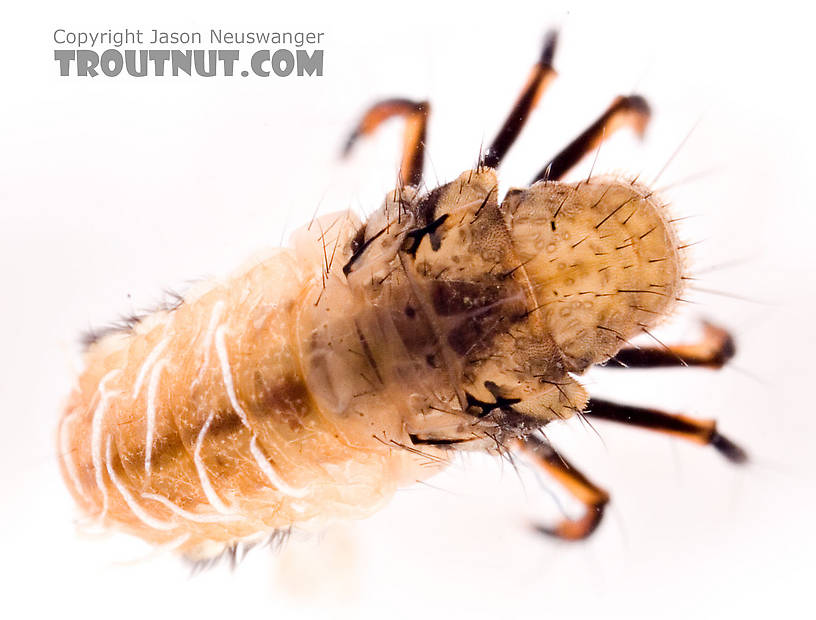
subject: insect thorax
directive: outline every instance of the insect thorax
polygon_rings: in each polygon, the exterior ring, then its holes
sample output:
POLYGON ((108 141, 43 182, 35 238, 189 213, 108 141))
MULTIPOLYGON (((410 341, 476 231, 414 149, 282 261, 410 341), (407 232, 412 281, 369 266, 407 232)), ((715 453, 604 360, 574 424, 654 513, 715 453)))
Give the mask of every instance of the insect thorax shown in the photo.
POLYGON ((575 184, 539 183, 525 190, 511 190, 499 205, 497 181, 493 169, 466 172, 456 180, 422 195, 407 187, 389 194, 383 206, 361 226, 347 218, 327 223, 321 235, 326 251, 322 275, 315 285, 316 302, 304 305, 300 328, 304 369, 311 388, 325 411, 344 419, 344 426, 357 421, 361 438, 382 433, 389 438, 409 436, 414 443, 476 447, 531 432, 552 419, 568 417, 586 405, 586 392, 571 376, 614 355, 628 340, 664 316, 675 299, 681 279, 674 232, 645 187, 606 179, 575 184))

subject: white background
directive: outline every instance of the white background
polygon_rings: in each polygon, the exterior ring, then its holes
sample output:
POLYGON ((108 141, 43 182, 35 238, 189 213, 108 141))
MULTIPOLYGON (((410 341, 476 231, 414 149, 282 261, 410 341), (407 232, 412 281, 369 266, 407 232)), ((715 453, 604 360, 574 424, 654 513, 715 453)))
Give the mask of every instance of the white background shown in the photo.
POLYGON ((59 618, 230 617, 668 617, 804 617, 812 615, 814 484, 813 346, 814 129, 812 18, 778 1, 760 10, 683 2, 673 9, 616 2, 593 5, 505 1, 485 4, 314 2, 295 8, 238 2, 79 2, 29 3, 14 16, 6 8, 0 27, 0 266, 2 278, 0 381, 0 531, 2 606, 8 618, 40 611, 59 618), (664 192, 682 221, 685 238, 697 242, 689 269, 701 279, 692 285, 735 297, 690 290, 676 321, 659 332, 664 341, 695 337, 697 319, 705 315, 733 328, 741 348, 733 366, 720 372, 686 370, 591 373, 585 381, 593 393, 719 420, 722 430, 749 448, 754 463, 738 470, 708 450, 637 430, 597 424, 600 436, 576 422, 552 432, 559 445, 584 471, 614 494, 608 518, 589 543, 573 546, 533 536, 526 524, 559 517, 550 482, 483 457, 468 457, 427 485, 401 491, 386 509, 366 521, 333 528, 320 537, 297 536, 281 555, 256 550, 233 574, 224 567, 191 579, 182 564, 118 536, 90 539, 74 530, 75 511, 57 470, 54 435, 60 409, 77 369, 78 333, 161 300, 161 290, 202 276, 227 272, 260 247, 280 244, 287 231, 308 221, 315 209, 372 211, 395 178, 400 127, 393 123, 343 163, 336 157, 348 129, 369 101, 399 95, 433 100, 427 181, 448 181, 469 166, 503 120, 539 50, 543 32, 554 25, 563 32, 556 60, 559 74, 502 170, 503 187, 523 183, 618 94, 636 90, 649 98, 655 113, 645 143, 621 132, 601 149, 594 171, 622 171, 650 182, 699 120, 692 134, 656 185, 661 187, 695 177, 664 192), (59 78, 50 36, 59 27, 80 30, 131 28, 325 31, 325 77, 316 78, 59 78))

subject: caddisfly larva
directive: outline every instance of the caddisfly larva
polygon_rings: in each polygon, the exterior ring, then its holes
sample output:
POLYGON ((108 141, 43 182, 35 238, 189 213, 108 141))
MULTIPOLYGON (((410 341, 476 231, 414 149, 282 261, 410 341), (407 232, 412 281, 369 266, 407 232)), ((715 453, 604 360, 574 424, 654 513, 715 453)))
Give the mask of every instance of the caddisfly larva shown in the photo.
POLYGON ((620 126, 644 130, 650 109, 640 96, 618 97, 597 121, 542 169, 530 186, 498 195, 496 171, 554 72, 551 65, 557 38, 553 33, 504 126, 476 166, 449 183, 424 192, 421 181, 428 103, 397 99, 379 102, 366 113, 347 145, 396 114, 407 121, 399 185, 363 224, 351 212, 323 217, 295 234, 291 246, 229 277, 187 295, 179 304, 96 339, 87 347, 84 370, 70 398, 59 428, 60 458, 65 479, 83 513, 100 523, 199 558, 300 525, 365 516, 384 504, 399 486, 427 478, 444 467, 455 450, 526 451, 587 507, 584 517, 541 529, 567 539, 583 539, 598 525, 609 496, 574 469, 538 431, 550 422, 578 414, 659 430, 714 447, 735 463, 745 460, 745 453, 715 430, 715 423, 591 398, 576 378, 594 364, 625 367, 722 366, 735 351, 728 332, 708 324, 702 342, 663 348, 630 348, 627 342, 669 315, 683 285, 682 249, 658 195, 638 182, 609 177, 561 182, 568 170, 620 126))

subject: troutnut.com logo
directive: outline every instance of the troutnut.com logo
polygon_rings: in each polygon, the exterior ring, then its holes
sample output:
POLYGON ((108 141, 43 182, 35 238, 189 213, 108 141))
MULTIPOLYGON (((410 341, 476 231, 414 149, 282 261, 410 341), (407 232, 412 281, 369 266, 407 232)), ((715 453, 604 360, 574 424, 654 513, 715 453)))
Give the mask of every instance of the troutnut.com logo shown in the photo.
POLYGON ((211 29, 203 35, 200 31, 170 32, 154 29, 143 30, 137 29, 111 30, 95 32, 70 30, 61 28, 54 31, 53 40, 60 47, 54 50, 54 58, 58 65, 59 76, 102 77, 132 76, 137 77, 155 76, 246 77, 251 75, 261 77, 322 76, 324 67, 323 32, 228 31, 221 29, 211 29), (211 48, 197 47, 205 45, 204 40, 211 48))

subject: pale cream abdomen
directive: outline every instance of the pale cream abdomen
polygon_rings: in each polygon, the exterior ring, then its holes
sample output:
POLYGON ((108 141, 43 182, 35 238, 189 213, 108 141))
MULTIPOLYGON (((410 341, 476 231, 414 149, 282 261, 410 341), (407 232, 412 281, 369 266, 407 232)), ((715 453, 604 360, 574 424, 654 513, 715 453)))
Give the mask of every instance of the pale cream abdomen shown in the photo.
MULTIPOLYGON (((287 249, 279 252, 181 304, 177 309, 148 316, 130 332, 107 335, 88 349, 85 370, 71 396, 59 429, 61 463, 68 486, 85 514, 102 525, 124 530, 155 543, 172 543, 189 555, 207 555, 233 542, 312 521, 366 516, 388 500, 398 485, 429 474, 428 461, 405 450, 395 450, 369 435, 350 441, 316 405, 302 372, 296 335, 300 310, 314 302, 305 298, 320 287, 320 268, 287 249)), ((394 427, 394 421, 383 420, 384 427, 394 427)))

